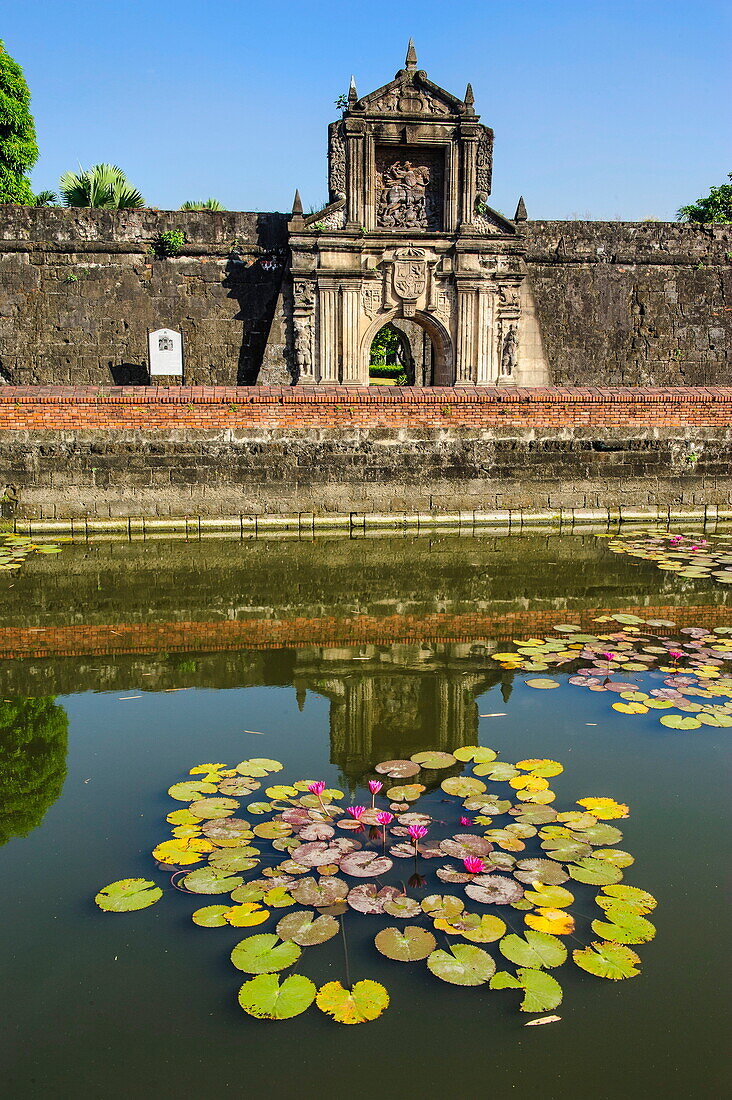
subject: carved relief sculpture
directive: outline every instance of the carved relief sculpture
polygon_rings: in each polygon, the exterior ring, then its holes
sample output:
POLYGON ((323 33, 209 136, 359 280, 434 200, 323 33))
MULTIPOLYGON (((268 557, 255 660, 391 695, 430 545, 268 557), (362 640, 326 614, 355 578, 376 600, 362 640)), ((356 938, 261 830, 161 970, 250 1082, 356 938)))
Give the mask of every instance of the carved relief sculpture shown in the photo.
POLYGON ((328 181, 331 201, 345 198, 346 192, 346 162, 342 123, 337 122, 330 125, 329 130, 329 164, 328 181))
POLYGON ((442 220, 442 167, 437 158, 425 155, 418 164, 412 159, 395 159, 393 151, 379 150, 377 165, 377 225, 383 228, 412 229, 440 229, 442 220))
POLYGON ((311 319, 305 316, 294 318, 295 342, 295 359, 300 379, 313 377, 312 331, 311 319))
POLYGON ((501 377, 508 378, 512 377, 518 365, 518 342, 516 334, 516 327, 512 324, 504 339, 501 360, 501 377))

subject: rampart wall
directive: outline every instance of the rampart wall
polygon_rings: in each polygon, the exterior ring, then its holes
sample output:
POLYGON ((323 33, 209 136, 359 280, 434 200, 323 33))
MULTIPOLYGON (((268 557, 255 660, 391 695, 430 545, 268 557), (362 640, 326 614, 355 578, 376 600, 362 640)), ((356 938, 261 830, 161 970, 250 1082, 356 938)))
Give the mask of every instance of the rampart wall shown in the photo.
POLYGON ((320 515, 356 515, 400 512, 406 524, 422 514, 465 512, 468 517, 504 509, 545 510, 545 515, 642 508, 667 520, 670 508, 695 509, 703 516, 732 504, 732 388, 605 389, 597 388, 502 389, 495 388, 420 389, 260 387, 5 388, 0 388, 0 468, 5 479, 5 512, 8 517, 55 519, 131 516, 243 516, 254 530, 261 515, 288 515, 296 528, 320 515))
MULTIPOLYGON (((146 382, 147 332, 164 325, 184 332, 187 382, 194 385, 278 384, 288 382, 289 335, 279 292, 286 263, 287 215, 272 213, 69 210, 5 206, 0 209, 0 382, 15 384, 102 385, 146 382), (181 229, 187 238, 178 256, 159 259, 149 250, 161 232, 181 229)), ((530 221, 519 226, 528 243, 528 269, 553 383, 560 385, 725 385, 732 377, 732 227, 652 223, 530 221)))

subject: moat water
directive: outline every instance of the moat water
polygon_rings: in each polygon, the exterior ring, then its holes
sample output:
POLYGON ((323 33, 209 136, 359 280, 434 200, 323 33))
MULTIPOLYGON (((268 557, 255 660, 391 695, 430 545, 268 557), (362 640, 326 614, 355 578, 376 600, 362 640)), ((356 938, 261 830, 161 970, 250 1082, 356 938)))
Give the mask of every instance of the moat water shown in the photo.
MULTIPOLYGON (((575 624, 599 633, 595 619, 618 614, 705 628, 732 626, 731 593, 710 578, 674 576, 650 562, 616 555, 596 535, 532 535, 347 540, 92 542, 66 545, 60 555, 30 555, 20 571, 0 578, 0 863, 4 917, 0 954, 5 999, 0 1044, 5 1095, 17 1097, 206 1097, 247 1094, 317 1097, 430 1096, 717 1097, 727 1092, 732 728, 671 729, 660 723, 661 710, 629 715, 612 708, 616 696, 571 685, 565 668, 534 672, 503 667, 490 656, 522 638, 550 636, 556 625, 575 624), (603 981, 567 963, 554 973, 565 989, 556 1024, 527 1029, 514 992, 446 986, 421 963, 405 966, 375 953, 372 933, 394 920, 368 917, 370 934, 350 934, 348 964, 353 978, 372 978, 388 987, 392 1004, 378 1020, 356 1027, 339 1026, 313 1007, 295 1019, 273 1023, 251 1019, 236 1002, 243 975, 228 961, 231 947, 248 934, 271 931, 286 909, 258 928, 199 928, 189 919, 194 909, 223 899, 177 892, 149 853, 170 834, 165 815, 184 806, 165 793, 197 764, 272 757, 285 767, 262 783, 320 777, 356 801, 378 761, 475 744, 493 747, 505 761, 542 757, 563 762, 564 772, 550 781, 563 810, 583 796, 610 796, 629 806, 621 847, 636 857, 623 879, 654 894, 656 938, 638 947, 642 973, 631 981, 603 981), (101 886, 126 877, 149 878, 165 889, 161 902, 137 913, 103 914, 92 900, 101 886), (553 677, 560 687, 536 691, 530 678, 553 677)), ((343 978, 343 944, 339 936, 304 952, 300 969, 318 984, 343 978)), ((659 686, 661 672, 627 672, 641 692, 659 686)), ((426 796, 439 807, 439 788, 426 796)), ((522 912, 510 919, 522 931, 522 912)))

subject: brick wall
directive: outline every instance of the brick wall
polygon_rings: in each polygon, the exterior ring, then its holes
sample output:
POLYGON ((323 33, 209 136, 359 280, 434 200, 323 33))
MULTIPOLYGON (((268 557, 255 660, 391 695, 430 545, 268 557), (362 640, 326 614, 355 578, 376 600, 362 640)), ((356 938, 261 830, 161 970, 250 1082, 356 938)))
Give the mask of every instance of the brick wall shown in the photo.
POLYGON ((8 502, 5 509, 19 517, 56 519, 80 516, 207 516, 268 513, 437 512, 652 506, 706 507, 732 503, 732 388, 480 390, 363 390, 342 388, 314 391, 297 388, 4 388, 0 389, 0 475, 8 502))

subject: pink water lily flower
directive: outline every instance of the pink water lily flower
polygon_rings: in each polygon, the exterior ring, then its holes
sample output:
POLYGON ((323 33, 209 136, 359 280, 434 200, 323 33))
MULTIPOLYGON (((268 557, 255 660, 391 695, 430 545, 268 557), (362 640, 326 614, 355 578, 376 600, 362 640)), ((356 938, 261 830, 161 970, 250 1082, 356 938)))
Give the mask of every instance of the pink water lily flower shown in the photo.
POLYGON ((604 652, 600 654, 606 661, 611 661, 615 658, 615 654, 611 652, 604 652))
POLYGON ((358 805, 359 806, 352 806, 347 808, 347 813, 351 815, 356 821, 360 820, 367 807, 358 805))
POLYGON ((370 792, 374 795, 380 792, 383 786, 383 782, 376 780, 370 780, 368 785, 370 792))
POLYGON ((427 827, 420 825, 411 825, 408 829, 409 834, 415 842, 423 838, 427 835, 428 831, 427 827))
POLYGON ((314 781, 308 785, 308 790, 313 794, 319 797, 322 795, 326 788, 326 783, 323 781, 314 781))
POLYGON ((684 655, 683 651, 673 650, 669 650, 669 656, 675 660, 681 659, 684 655))
POLYGON ((472 818, 465 816, 460 816, 460 825, 465 826, 469 826, 473 824, 472 818))
POLYGON ((387 811, 383 811, 378 813, 377 818, 378 823, 384 826, 389 825, 394 818, 394 815, 387 811))
POLYGON ((470 857, 463 858, 463 862, 466 870, 469 874, 480 874, 485 868, 485 863, 480 857, 470 857))

